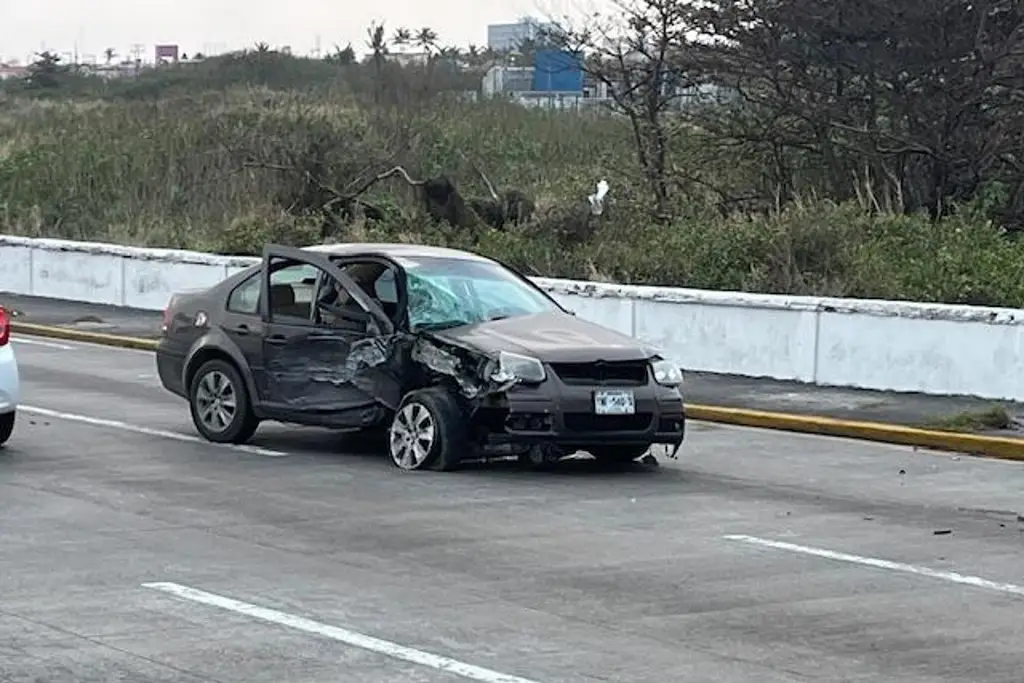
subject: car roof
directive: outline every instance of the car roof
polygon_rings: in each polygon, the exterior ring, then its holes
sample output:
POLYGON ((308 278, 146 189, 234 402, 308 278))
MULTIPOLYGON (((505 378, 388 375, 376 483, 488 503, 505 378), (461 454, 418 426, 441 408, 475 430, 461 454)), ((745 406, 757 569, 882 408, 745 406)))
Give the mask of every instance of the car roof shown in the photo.
POLYGON ((381 256, 395 260, 422 258, 440 258, 493 263, 491 259, 469 252, 455 249, 416 244, 398 243, 338 243, 314 245, 303 249, 323 254, 339 256, 381 256))

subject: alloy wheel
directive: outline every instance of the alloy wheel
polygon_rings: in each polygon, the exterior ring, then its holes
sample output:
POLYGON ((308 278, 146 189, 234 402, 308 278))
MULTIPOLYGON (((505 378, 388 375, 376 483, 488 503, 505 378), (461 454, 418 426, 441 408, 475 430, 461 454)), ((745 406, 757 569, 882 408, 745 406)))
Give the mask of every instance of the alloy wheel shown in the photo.
POLYGON ((391 458, 398 467, 408 470, 418 469, 427 463, 435 442, 437 430, 434 420, 430 412, 423 404, 413 402, 403 406, 396 416, 391 426, 389 438, 389 450, 391 458))
POLYGON ((238 397, 233 384, 228 376, 219 370, 213 370, 202 377, 196 390, 196 407, 198 416, 203 425, 212 432, 221 433, 227 430, 235 418, 238 408, 238 397))

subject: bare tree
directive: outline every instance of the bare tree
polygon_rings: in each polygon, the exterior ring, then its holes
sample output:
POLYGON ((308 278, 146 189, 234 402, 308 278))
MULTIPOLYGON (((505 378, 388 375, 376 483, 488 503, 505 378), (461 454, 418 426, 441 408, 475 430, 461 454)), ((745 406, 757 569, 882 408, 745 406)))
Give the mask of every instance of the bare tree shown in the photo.
POLYGON ((589 24, 577 28, 565 27, 545 37, 566 50, 580 55, 582 71, 606 92, 613 110, 627 117, 633 133, 637 160, 652 201, 652 215, 658 219, 668 220, 672 213, 670 149, 667 141, 682 123, 678 106, 687 92, 700 84, 691 67, 691 35, 698 22, 698 14, 692 3, 682 0, 615 0, 616 15, 607 17, 595 16, 589 24))

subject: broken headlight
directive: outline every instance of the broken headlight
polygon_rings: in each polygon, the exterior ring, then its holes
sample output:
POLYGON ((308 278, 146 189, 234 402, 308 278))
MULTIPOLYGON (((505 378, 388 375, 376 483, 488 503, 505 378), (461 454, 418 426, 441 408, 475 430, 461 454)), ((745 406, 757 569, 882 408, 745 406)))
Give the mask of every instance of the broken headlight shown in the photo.
POLYGON ((665 386, 680 386, 683 382, 683 376, 682 372, 676 364, 666 360, 655 360, 651 364, 655 380, 658 384, 665 386))
POLYGON ((500 352, 497 373, 504 377, 513 377, 525 383, 542 383, 546 378, 546 373, 543 365, 537 358, 506 352, 500 352))

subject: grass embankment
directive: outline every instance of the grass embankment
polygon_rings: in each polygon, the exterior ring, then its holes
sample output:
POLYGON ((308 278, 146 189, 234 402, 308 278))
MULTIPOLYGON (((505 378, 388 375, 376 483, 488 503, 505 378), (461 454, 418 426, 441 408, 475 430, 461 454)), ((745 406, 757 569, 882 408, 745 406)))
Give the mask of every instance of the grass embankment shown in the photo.
MULTIPOLYGON (((485 196, 485 188, 459 151, 469 152, 499 188, 520 188, 536 200, 539 218, 534 226, 478 236, 427 223, 413 208, 409 187, 394 179, 380 184, 366 196, 389 214, 382 223, 359 222, 344 229, 339 238, 420 241, 475 248, 541 275, 732 290, 1024 306, 1024 248, 969 209, 935 224, 926 217, 869 212, 855 203, 836 204, 826 200, 797 202, 780 211, 724 214, 696 190, 676 192, 677 218, 657 225, 642 211, 647 196, 635 160, 635 145, 625 121, 610 116, 530 110, 504 103, 469 103, 446 99, 389 109, 360 105, 338 88, 307 88, 291 91, 237 86, 193 92, 177 83, 173 89, 127 98, 77 97, 42 101, 15 94, 0 100, 0 231, 5 233, 227 252, 257 252, 267 239, 302 244, 318 240, 323 218, 297 210, 317 189, 290 164, 314 164, 320 179, 337 188, 347 187, 372 163, 400 163, 419 176, 448 173, 468 196, 485 196), (600 177, 609 179, 611 206, 594 235, 583 243, 565 243, 545 228, 549 208, 585 198, 600 177)), ((700 134, 680 132, 671 140, 676 167, 700 163, 704 174, 737 189, 756 180, 756 163, 741 156, 709 160, 700 134)))
POLYGON ((926 428, 948 431, 974 433, 1012 429, 1015 423, 1014 419, 1006 409, 998 404, 986 409, 974 411, 967 411, 943 418, 936 419, 922 426, 926 428))

